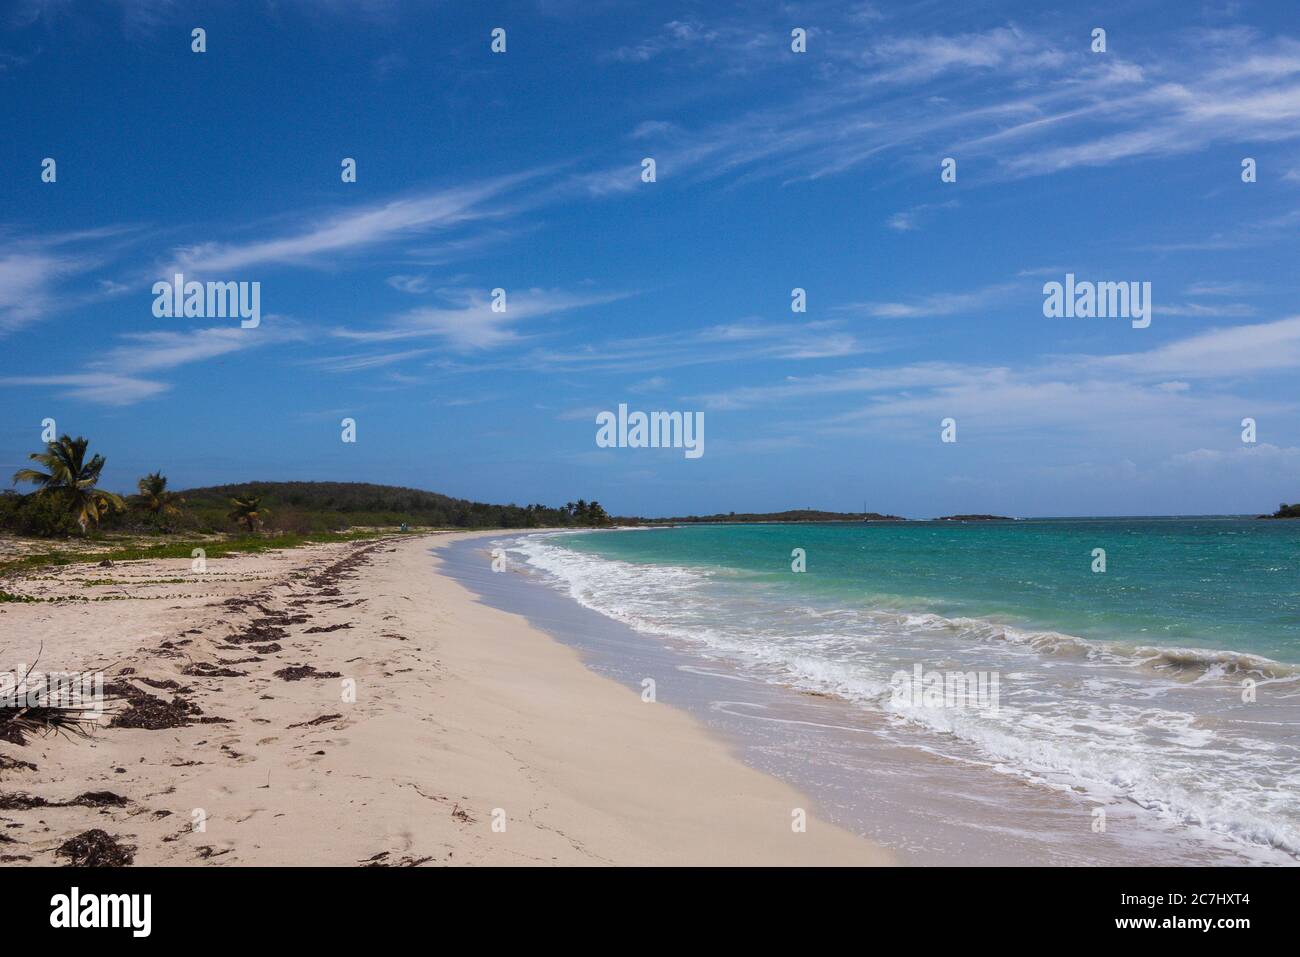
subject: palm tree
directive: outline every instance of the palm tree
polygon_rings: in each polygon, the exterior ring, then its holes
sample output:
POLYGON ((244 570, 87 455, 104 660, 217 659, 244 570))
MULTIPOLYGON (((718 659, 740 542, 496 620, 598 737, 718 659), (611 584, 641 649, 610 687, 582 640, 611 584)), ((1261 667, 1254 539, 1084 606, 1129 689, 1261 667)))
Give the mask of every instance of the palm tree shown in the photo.
POLYGON ((75 516, 84 536, 91 521, 96 523, 111 510, 122 510, 125 506, 121 497, 96 487, 106 460, 97 453, 87 462, 85 453, 89 442, 83 437, 73 439, 65 434, 56 441, 48 443, 45 452, 31 453, 29 459, 41 463, 47 471, 29 468, 18 470, 13 477, 13 483, 28 481, 38 485, 37 495, 56 495, 66 501, 69 509, 75 516))
POLYGON ((270 514, 270 509, 262 506, 260 496, 249 495, 242 497, 232 497, 231 502, 234 507, 228 517, 235 521, 242 521, 247 523, 250 534, 255 532, 257 524, 266 516, 270 514))
POLYGON ((141 478, 137 484, 143 507, 158 518, 180 514, 178 506, 185 500, 175 493, 167 490, 167 478, 158 471, 141 478))

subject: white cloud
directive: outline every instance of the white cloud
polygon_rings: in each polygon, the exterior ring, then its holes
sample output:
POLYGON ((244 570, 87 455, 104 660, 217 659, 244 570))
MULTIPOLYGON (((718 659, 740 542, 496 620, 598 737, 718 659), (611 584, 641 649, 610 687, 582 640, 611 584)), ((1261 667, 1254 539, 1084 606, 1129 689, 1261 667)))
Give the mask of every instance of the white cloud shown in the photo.
MULTIPOLYGON (((327 371, 338 372, 347 372, 362 371, 383 367, 430 354, 431 349, 420 348, 386 353, 363 354, 332 357, 312 360, 309 364, 321 367, 327 371)), ((394 381, 415 381, 413 377, 405 376, 395 372, 390 374, 394 381)))
POLYGON ((45 253, 16 251, 0 254, 0 333, 12 331, 39 319, 49 307, 49 301, 55 280, 73 269, 68 261, 45 253))
POLYGON ((1129 372, 1146 377, 1221 378, 1300 369, 1300 315, 1268 323, 1235 326, 1208 331, 1142 352, 1081 359, 1094 368, 1129 372))
POLYGON ((779 323, 748 320, 706 327, 695 332, 615 339, 568 350, 535 350, 520 360, 526 368, 555 372, 575 372, 590 371, 640 373, 700 365, 731 364, 764 359, 805 360, 852 355, 883 350, 891 344, 884 340, 866 341, 838 330, 837 322, 779 323))
POLYGON ((923 296, 908 302, 892 301, 849 303, 834 307, 834 311, 877 318, 917 318, 956 315, 979 310, 1006 299, 1012 291, 1028 288, 1018 283, 1000 283, 970 291, 958 293, 936 293, 923 296))
POLYGON ((385 281, 393 288, 406 293, 415 294, 428 292, 428 277, 423 275, 395 275, 390 277, 385 281))
POLYGON ((112 240, 114 246, 122 246, 125 229, 118 226, 46 235, 30 238, 16 227, 0 228, 0 337, 77 304, 92 302, 122 292, 122 286, 107 280, 100 280, 93 291, 75 293, 63 290, 60 286, 103 265, 105 248, 104 241, 112 240), (20 238, 13 238, 9 233, 18 233, 20 238))
POLYGON ((178 250, 174 263, 162 271, 163 276, 178 271, 198 273, 228 272, 253 266, 284 264, 306 265, 433 230, 446 229, 501 214, 500 210, 490 210, 483 205, 534 175, 521 174, 467 186, 453 188, 337 214, 319 223, 309 223, 297 231, 281 237, 242 244, 209 242, 178 250))
POLYGON ((886 38, 874 44, 864 58, 874 71, 871 78, 876 82, 907 83, 932 80, 951 71, 993 70, 1000 69, 1026 73, 1044 67, 1058 67, 1067 59, 1061 52, 1014 27, 998 27, 985 32, 946 35, 906 36, 886 38))
POLYGON ((1195 317, 1247 317, 1256 314, 1256 309, 1248 304, 1242 303, 1215 303, 1209 304, 1190 302, 1179 303, 1157 304, 1153 307, 1155 313, 1159 315, 1195 317))
MULTIPOLYGON (((170 389, 170 384, 140 377, 144 373, 153 373, 222 356, 238 351, 294 338, 298 334, 281 318, 277 328, 261 327, 255 330, 246 330, 236 327, 217 327, 186 331, 159 331, 123 334, 120 338, 123 342, 85 365, 84 372, 0 378, 0 386, 57 386, 73 398, 113 405, 130 405, 155 396, 170 389)), ((280 317, 268 316, 265 320, 274 320, 280 317)))
POLYGON ((902 232, 918 230, 923 219, 928 218, 928 214, 935 210, 954 208, 959 205, 956 200, 947 202, 931 204, 921 204, 893 214, 885 223, 889 228, 902 232))
POLYGON ((664 24, 659 33, 633 44, 618 47, 609 53, 608 58, 626 62, 645 62, 666 53, 714 43, 719 38, 719 30, 706 28, 697 21, 674 20, 664 24))
POLYGON ((1234 475, 1275 476, 1291 480, 1300 470, 1300 448, 1279 446, 1268 443, 1243 444, 1229 450, 1206 448, 1200 448, 1174 455, 1164 463, 1165 467, 1192 472, 1202 475, 1234 475))
POLYGON ((245 330, 236 326, 224 326, 185 331, 156 331, 124 334, 120 337, 125 343, 110 350, 101 357, 89 363, 89 367, 129 373, 155 372, 209 359, 282 340, 284 336, 267 328, 245 330))
POLYGON ((1136 453, 1213 436, 1235 436, 1236 424, 1243 415, 1291 416, 1298 398, 1271 400, 1231 393, 1226 386, 1245 386, 1254 375, 1300 369, 1300 317, 1206 332, 1139 352, 1116 356, 1051 357, 1012 368, 959 363, 930 362, 883 368, 861 368, 814 376, 794 376, 766 385, 740 387, 691 397, 711 409, 781 408, 788 412, 828 398, 860 395, 862 402, 846 412, 817 414, 817 432, 923 436, 945 416, 957 417, 968 435, 1071 435, 1092 444, 1096 452, 1112 453, 1126 445, 1136 453))
POLYGON ((169 384, 109 373, 80 373, 74 374, 39 376, 20 376, 0 378, 0 386, 48 386, 60 388, 64 394, 81 400, 112 405, 129 405, 157 395, 169 389, 169 384))
POLYGON ((497 312, 492 309, 492 300, 485 292, 462 289, 440 291, 449 305, 416 308, 393 318, 382 327, 371 329, 337 329, 334 335, 352 340, 378 342, 431 337, 440 338, 459 349, 478 350, 501 346, 518 340, 521 336, 513 327, 524 321, 577 309, 607 304, 629 297, 632 293, 621 292, 580 294, 534 288, 507 292, 505 312, 497 312))

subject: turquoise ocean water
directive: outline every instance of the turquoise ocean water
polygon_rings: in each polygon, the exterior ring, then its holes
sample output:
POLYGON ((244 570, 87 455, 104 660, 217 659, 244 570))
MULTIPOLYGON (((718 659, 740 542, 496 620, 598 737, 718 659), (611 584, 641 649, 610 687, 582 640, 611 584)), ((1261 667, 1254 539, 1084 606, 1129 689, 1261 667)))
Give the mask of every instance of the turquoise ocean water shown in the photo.
POLYGON ((747 582, 792 601, 932 612, 949 617, 984 617, 1101 640, 1246 652, 1300 664, 1300 522, 1212 519, 1091 520, 839 525, 689 526, 658 533, 576 535, 564 540, 568 548, 639 564, 678 565, 742 573, 747 582), (791 573, 792 549, 805 549, 807 573, 791 573), (1092 572, 1094 548, 1105 549, 1106 572, 1092 572))
POLYGON ((651 640, 663 640, 767 681, 840 697, 883 715, 926 749, 1087 797, 1100 806, 1121 800, 1206 837, 1300 854, 1300 522, 1226 518, 1159 518, 950 523, 714 526, 537 535, 512 540, 512 552, 582 604, 628 624, 651 640), (961 704, 898 698, 898 675, 926 672, 996 675, 998 700, 961 704), (802 549, 807 571, 792 571, 794 549, 802 549), (1105 572, 1095 572, 1095 549, 1105 550, 1105 572))

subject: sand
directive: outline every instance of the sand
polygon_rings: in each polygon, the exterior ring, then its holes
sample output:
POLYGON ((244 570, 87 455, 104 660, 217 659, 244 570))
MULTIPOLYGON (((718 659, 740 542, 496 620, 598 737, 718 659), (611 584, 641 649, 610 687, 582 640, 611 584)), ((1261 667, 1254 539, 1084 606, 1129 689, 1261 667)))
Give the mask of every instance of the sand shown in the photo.
POLYGON ((201 574, 185 559, 70 566, 5 583, 6 590, 43 597, 83 595, 103 601, 0 605, 0 671, 39 659, 42 670, 103 670, 138 701, 178 696, 201 709, 186 726, 154 729, 109 726, 107 715, 89 738, 37 738, 22 746, 0 741, 0 856, 6 865, 63 863, 55 852, 67 839, 95 827, 132 847, 135 865, 702 865, 891 864, 886 851, 818 819, 807 797, 744 764, 692 718, 586 669, 577 654, 514 615, 481 605, 464 587, 437 572, 433 535, 408 535, 371 542, 319 545, 258 555, 210 559, 201 574), (340 676, 285 680, 274 673, 300 664, 340 676), (239 642, 257 618, 285 636, 239 642), (110 792, 126 803, 105 806, 103 796, 61 806, 89 792, 110 792), (807 812, 806 831, 791 828, 795 808, 807 812), (14 795, 31 795, 47 804, 23 809, 14 795), (237 675, 204 676, 208 665, 237 675))

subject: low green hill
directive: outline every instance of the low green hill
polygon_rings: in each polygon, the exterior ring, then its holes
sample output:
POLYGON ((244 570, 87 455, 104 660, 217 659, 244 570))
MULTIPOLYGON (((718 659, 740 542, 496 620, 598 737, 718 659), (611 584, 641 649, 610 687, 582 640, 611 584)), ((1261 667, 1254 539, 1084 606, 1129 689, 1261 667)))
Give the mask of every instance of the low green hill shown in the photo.
MULTIPOLYGON (((233 498, 259 497, 258 528, 274 533, 314 534, 356 527, 391 526, 477 528, 593 527, 611 525, 611 519, 597 502, 580 501, 555 507, 536 504, 524 506, 481 503, 418 489, 363 483, 323 482, 253 482, 177 490, 176 510, 164 516, 152 515, 142 507, 141 496, 126 496, 127 509, 105 513, 93 532, 240 532, 240 525, 230 517, 233 498)), ((0 530, 39 537, 69 537, 79 534, 74 517, 56 494, 40 495, 6 490, 0 497, 0 530)))
POLYGON ((184 510, 209 527, 226 527, 233 497, 258 496, 269 511, 268 527, 289 531, 312 532, 355 526, 387 526, 400 525, 475 528, 508 527, 579 526, 608 524, 609 520, 597 503, 581 502, 558 508, 537 504, 525 506, 481 503, 418 489, 363 483, 319 482, 252 482, 182 490, 184 510))
MULTIPOLYGON (((231 516, 233 499, 258 498, 257 528, 268 533, 307 535, 363 527, 395 527, 404 523, 412 527, 481 528, 601 527, 613 524, 645 524, 903 521, 895 516, 872 513, 846 513, 809 509, 764 513, 736 513, 652 519, 629 517, 611 518, 598 503, 581 500, 560 506, 495 504, 471 501, 420 489, 365 483, 288 481, 284 482, 251 482, 177 490, 176 510, 163 515, 149 514, 140 496, 127 496, 127 510, 105 513, 95 531, 204 533, 244 531, 231 516)), ((0 530, 44 537, 70 537, 79 534, 74 519, 55 497, 9 492, 0 495, 0 530)))

